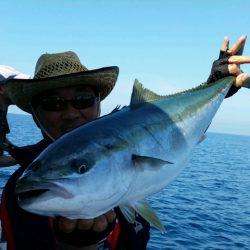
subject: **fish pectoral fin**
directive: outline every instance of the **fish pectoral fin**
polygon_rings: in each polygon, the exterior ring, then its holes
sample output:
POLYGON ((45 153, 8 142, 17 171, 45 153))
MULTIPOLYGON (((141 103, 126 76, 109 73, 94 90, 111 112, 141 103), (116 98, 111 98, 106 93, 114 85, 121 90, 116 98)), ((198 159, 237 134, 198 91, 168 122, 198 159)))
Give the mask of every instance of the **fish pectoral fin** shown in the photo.
POLYGON ((157 229, 161 231, 161 233, 165 233, 166 231, 165 227, 164 226, 160 220, 158 216, 151 206, 145 201, 139 201, 134 204, 129 206, 130 205, 124 206, 120 206, 120 209, 122 213, 126 219, 129 223, 134 224, 136 221, 136 213, 137 213, 144 219, 153 226, 157 229))
POLYGON ((135 166, 142 168, 149 167, 149 168, 153 168, 162 167, 164 165, 169 164, 173 164, 173 163, 168 161, 152 157, 148 156, 144 156, 133 154, 132 156, 132 160, 135 166))

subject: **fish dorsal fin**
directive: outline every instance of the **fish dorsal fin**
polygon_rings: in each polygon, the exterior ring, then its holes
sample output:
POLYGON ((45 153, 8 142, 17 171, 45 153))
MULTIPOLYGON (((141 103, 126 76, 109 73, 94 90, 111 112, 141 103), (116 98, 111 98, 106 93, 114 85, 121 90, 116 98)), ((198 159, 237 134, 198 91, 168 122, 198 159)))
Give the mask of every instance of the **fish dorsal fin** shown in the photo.
POLYGON ((139 168, 145 169, 146 168, 153 168, 153 169, 162 167, 164 165, 169 164, 173 164, 173 163, 168 161, 152 157, 148 156, 144 156, 133 154, 132 156, 132 160, 135 166, 139 168))
POLYGON ((124 206, 120 206, 121 211, 126 219, 129 223, 134 224, 136 221, 136 212, 143 218, 147 221, 153 226, 157 229, 164 233, 166 230, 164 226, 161 222, 158 216, 155 212, 151 207, 151 206, 144 201, 139 201, 132 205, 124 206))
POLYGON ((159 95, 153 92, 146 88, 144 88, 142 84, 136 79, 135 79, 133 87, 133 89, 131 97, 130 106, 133 107, 136 105, 151 101, 156 100, 161 98, 162 96, 159 95))

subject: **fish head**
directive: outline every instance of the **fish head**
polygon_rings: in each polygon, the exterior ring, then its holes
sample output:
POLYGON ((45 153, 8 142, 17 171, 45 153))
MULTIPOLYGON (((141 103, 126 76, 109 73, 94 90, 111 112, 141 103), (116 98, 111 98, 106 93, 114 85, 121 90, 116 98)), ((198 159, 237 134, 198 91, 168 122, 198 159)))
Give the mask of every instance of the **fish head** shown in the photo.
MULTIPOLYGON (((18 196, 18 202, 21 208, 33 213, 50 216, 64 216, 68 218, 88 218, 102 214, 105 210, 99 211, 99 207, 107 210, 106 207, 112 207, 113 200, 117 200, 120 193, 115 187, 121 188, 126 185, 124 180, 121 185, 118 179, 114 178, 113 174, 117 164, 121 159, 119 153, 119 159, 115 159, 118 155, 111 144, 96 142, 88 146, 83 150, 78 152, 73 150, 71 154, 64 155, 57 152, 57 145, 50 147, 37 158, 24 172, 17 182, 15 191, 18 196), (111 153, 113 156, 113 161, 110 160, 111 153), (101 185, 96 185, 96 183, 101 183, 101 185)), ((66 145, 59 144, 62 149, 66 145)))

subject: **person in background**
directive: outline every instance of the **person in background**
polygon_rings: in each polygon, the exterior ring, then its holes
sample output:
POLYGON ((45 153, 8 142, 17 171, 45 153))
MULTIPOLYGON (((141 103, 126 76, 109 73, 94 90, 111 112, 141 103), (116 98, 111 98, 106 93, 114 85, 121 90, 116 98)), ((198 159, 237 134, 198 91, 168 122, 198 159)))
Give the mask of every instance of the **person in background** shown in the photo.
POLYGON ((17 163, 16 161, 12 156, 4 154, 4 150, 8 148, 8 147, 13 145, 12 144, 6 137, 6 134, 10 133, 7 117, 8 108, 12 103, 8 95, 7 90, 7 85, 6 87, 7 80, 12 79, 28 79, 29 77, 28 75, 20 73, 13 68, 9 66, 4 65, 0 65, 0 167, 5 167, 14 165, 17 163))
MULTIPOLYGON (((113 249, 145 250, 149 237, 150 225, 137 214, 135 224, 130 224, 123 216, 118 208, 91 220, 72 220, 64 218, 53 218, 32 214, 21 209, 18 205, 18 198, 15 193, 15 183, 35 157, 52 142, 71 130, 97 118, 100 114, 100 102, 112 91, 118 76, 118 67, 108 67, 89 71, 80 61, 75 53, 71 52, 52 54, 44 54, 38 60, 35 71, 34 79, 26 80, 10 80, 8 86, 11 99, 21 109, 32 114, 34 120, 42 131, 44 139, 35 145, 15 149, 10 152, 17 160, 21 166, 9 179, 4 189, 2 198, 1 209, 2 224, 9 249, 69 249, 74 250, 113 249)), ((219 58, 213 66, 210 77, 206 84, 210 84, 214 81, 228 75, 235 75, 236 79, 232 88, 232 94, 241 87, 249 77, 240 71, 238 65, 242 63, 250 63, 250 57, 240 56, 234 56, 244 45, 246 39, 243 37, 229 50, 225 48, 223 58, 219 58)), ((229 42, 223 41, 227 48, 229 42)))

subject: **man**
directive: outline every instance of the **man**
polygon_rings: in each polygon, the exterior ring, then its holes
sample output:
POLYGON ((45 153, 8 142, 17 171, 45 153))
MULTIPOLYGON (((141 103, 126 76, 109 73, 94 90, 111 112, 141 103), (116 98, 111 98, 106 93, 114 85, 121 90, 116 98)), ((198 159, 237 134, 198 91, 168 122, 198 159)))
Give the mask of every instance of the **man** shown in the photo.
MULTIPOLYGON (((76 55, 72 52, 55 54, 43 54, 37 62, 34 79, 30 80, 10 80, 8 89, 11 98, 16 105, 25 111, 31 113, 34 119, 43 132, 44 140, 35 145, 22 148, 11 152, 21 166, 10 178, 4 190, 1 209, 4 231, 10 249, 54 249, 58 247, 64 249, 145 249, 149 236, 149 224, 138 215, 136 225, 129 224, 121 214, 120 210, 116 208, 101 216, 90 220, 71 220, 64 218, 51 219, 47 217, 31 214, 18 207, 17 198, 14 192, 16 182, 28 165, 34 158, 54 140, 75 128, 98 117, 100 112, 100 103, 111 91, 115 84, 118 74, 118 67, 110 67, 93 70, 88 70, 80 62, 76 55), (117 215, 119 224, 113 224, 117 215), (137 232, 134 227, 141 228, 137 232)), ((225 49, 226 59, 222 63, 223 77, 229 74, 236 75, 235 87, 240 88, 248 76, 238 71, 237 64, 250 62, 250 58, 242 57, 236 58, 232 56, 245 44, 245 38, 241 38, 230 50, 230 54, 225 49)), ((209 83, 218 78, 217 70, 213 68, 209 83)))
POLYGON ((6 135, 10 132, 7 120, 7 116, 8 106, 12 104, 12 103, 8 95, 7 90, 6 81, 10 79, 28 79, 29 77, 28 75, 22 74, 11 67, 3 65, 0 65, 0 167, 4 167, 11 166, 16 164, 16 160, 11 156, 8 155, 4 155, 4 148, 9 146, 11 144, 6 137, 6 135))
POLYGON ((58 249, 97 249, 97 247, 104 249, 109 249, 113 248, 120 249, 125 246, 129 249, 145 249, 149 236, 149 224, 138 216, 137 222, 142 226, 137 234, 134 227, 139 225, 132 225, 125 220, 118 209, 110 211, 105 214, 94 219, 86 220, 71 220, 64 218, 53 219, 43 216, 35 215, 24 211, 18 207, 17 200, 14 191, 16 181, 29 164, 42 151, 54 140, 66 133, 82 125, 99 117, 100 113, 100 103, 112 90, 116 82, 118 75, 118 67, 109 67, 93 70, 88 70, 80 61, 76 54, 72 52, 64 52, 66 53, 48 54, 44 54, 38 59, 34 75, 34 79, 24 80, 11 80, 8 88, 10 96, 17 106, 27 112, 32 114, 35 121, 42 131, 44 138, 42 141, 35 145, 15 149, 10 152, 17 160, 21 166, 10 178, 3 193, 1 217, 5 235, 8 245, 10 249, 58 249), (116 215, 119 221, 119 225, 115 223, 116 215), (113 234, 109 234, 112 230, 113 234))

